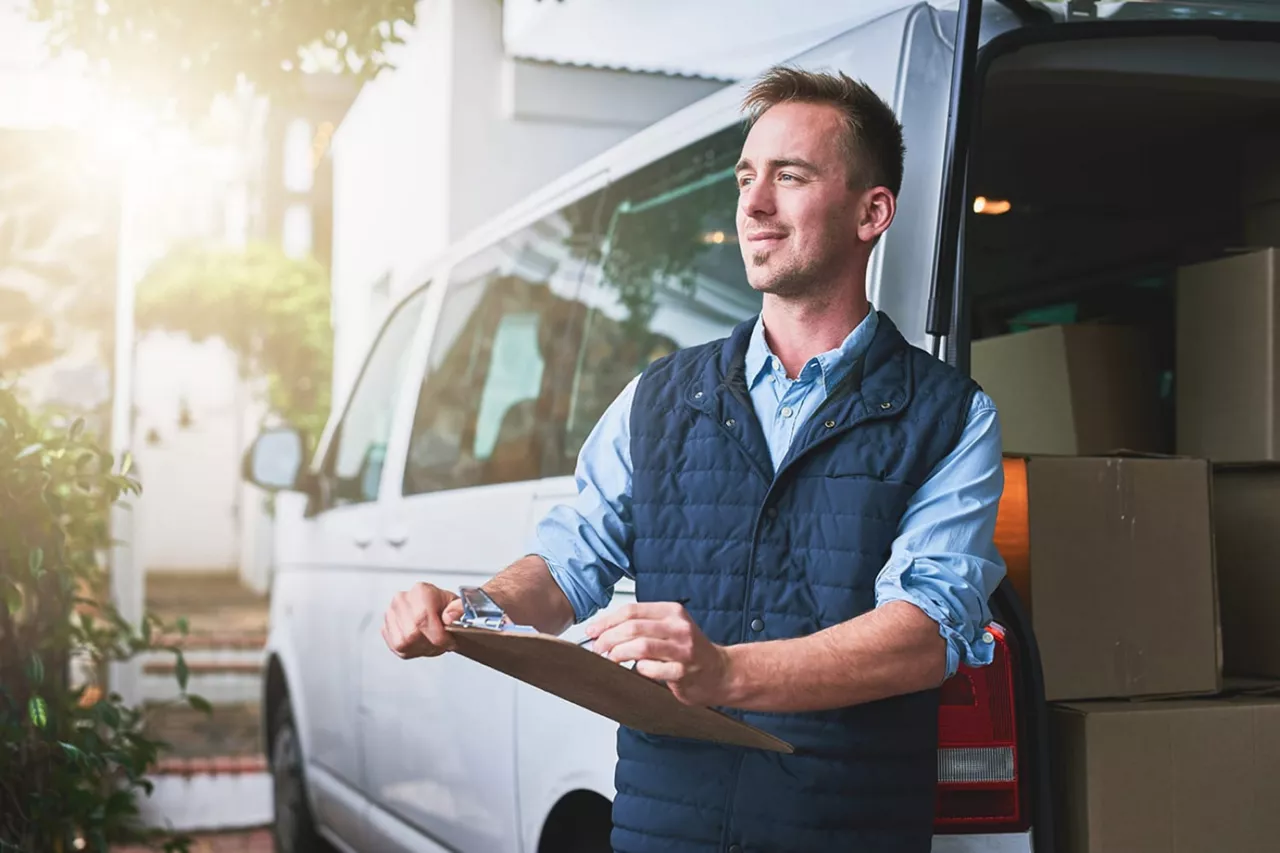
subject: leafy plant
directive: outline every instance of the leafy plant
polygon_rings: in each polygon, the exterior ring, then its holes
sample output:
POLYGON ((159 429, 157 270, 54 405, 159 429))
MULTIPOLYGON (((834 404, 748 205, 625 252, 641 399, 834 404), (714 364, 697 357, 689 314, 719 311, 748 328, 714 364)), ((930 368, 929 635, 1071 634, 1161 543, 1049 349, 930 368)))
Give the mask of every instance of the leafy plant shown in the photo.
POLYGON ((323 266, 311 259, 292 259, 274 244, 252 243, 244 251, 196 242, 180 245, 151 267, 137 287, 137 322, 140 330, 160 329, 185 332, 196 340, 220 337, 238 357, 241 376, 245 379, 261 378, 266 380, 266 401, 272 412, 316 440, 329 414, 333 343, 330 310, 330 283, 323 266))
POLYGON ((84 430, 80 419, 69 426, 50 423, 28 411, 10 389, 0 387, 0 606, 0 852, 49 853, 86 849, 106 852, 109 843, 151 841, 169 850, 186 850, 186 838, 170 838, 139 826, 138 791, 152 791, 145 775, 166 745, 143 734, 141 710, 127 705, 101 681, 109 662, 126 660, 144 651, 164 650, 177 655, 178 680, 186 701, 198 708, 209 708, 203 698, 186 695, 186 665, 179 649, 161 643, 160 633, 167 628, 149 614, 136 626, 129 624, 109 601, 107 575, 100 558, 111 543, 107 519, 112 504, 139 491, 125 458, 116 471, 115 461, 84 430))

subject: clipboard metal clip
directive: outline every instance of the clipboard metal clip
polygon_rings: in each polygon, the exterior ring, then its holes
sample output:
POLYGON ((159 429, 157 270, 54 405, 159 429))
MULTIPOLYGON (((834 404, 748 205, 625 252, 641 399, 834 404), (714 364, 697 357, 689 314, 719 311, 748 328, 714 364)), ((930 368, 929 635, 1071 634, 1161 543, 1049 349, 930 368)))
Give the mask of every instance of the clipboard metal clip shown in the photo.
POLYGON ((458 591, 463 604, 463 615, 454 623, 462 627, 474 628, 515 633, 537 633, 535 627, 515 624, 494 600, 478 586, 461 586, 458 591))

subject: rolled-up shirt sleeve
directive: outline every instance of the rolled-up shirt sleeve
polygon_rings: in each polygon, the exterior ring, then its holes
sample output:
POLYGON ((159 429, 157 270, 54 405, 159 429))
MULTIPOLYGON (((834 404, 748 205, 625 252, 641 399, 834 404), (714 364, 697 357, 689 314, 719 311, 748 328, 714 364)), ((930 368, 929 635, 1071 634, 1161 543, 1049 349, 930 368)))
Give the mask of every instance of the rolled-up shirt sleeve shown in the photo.
POLYGON ((630 554, 634 538, 631 508, 632 462, 630 448, 630 416, 638 376, 624 388, 589 434, 579 454, 575 472, 577 494, 572 501, 554 506, 537 525, 526 550, 542 559, 574 608, 575 622, 581 623, 609 604, 617 580, 631 573, 630 554))
POLYGON ((876 606, 895 600, 908 600, 937 622, 947 648, 946 676, 953 676, 961 662, 974 667, 991 663, 995 645, 983 636, 991 618, 988 599, 1007 571, 992 539, 1003 485, 1002 442, 996 406, 987 395, 978 391, 971 402, 966 423, 956 447, 938 465, 914 495, 902 517, 889 559, 876 581, 876 606))

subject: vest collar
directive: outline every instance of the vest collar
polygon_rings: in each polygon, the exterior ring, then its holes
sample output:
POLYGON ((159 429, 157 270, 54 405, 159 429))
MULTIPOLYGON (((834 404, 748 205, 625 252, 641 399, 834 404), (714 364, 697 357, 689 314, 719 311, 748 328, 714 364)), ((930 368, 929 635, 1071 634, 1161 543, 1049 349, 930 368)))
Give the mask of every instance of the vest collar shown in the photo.
MULTIPOLYGON (((797 436, 779 470, 826 436, 838 434, 865 420, 896 416, 910 405, 914 384, 908 354, 909 346, 888 315, 878 311, 878 327, 868 350, 837 387, 828 389, 828 397, 797 436)), ((751 402, 746 382, 745 355, 757 318, 753 318, 738 325, 686 383, 682 400, 693 409, 715 418, 738 442, 769 481, 775 479, 767 443, 751 402)))

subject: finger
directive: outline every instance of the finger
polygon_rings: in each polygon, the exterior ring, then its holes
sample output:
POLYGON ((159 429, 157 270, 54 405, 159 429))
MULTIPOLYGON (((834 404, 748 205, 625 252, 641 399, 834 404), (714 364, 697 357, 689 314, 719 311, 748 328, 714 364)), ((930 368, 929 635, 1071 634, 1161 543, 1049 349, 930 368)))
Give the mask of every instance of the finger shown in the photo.
POLYGON ((424 600, 420 598, 413 603, 412 622, 413 632, 421 635, 434 646, 443 646, 447 641, 447 635, 440 618, 440 608, 428 598, 424 600))
POLYGON ((613 647, 607 655, 610 659, 620 663, 630 661, 645 661, 672 662, 684 669, 687 662, 687 653, 681 645, 672 641, 647 637, 642 637, 621 643, 613 647))
POLYGON ((671 615, 667 603, 653 602, 644 603, 632 603, 602 615, 595 621, 586 626, 586 633, 593 638, 614 627, 625 622, 638 619, 647 620, 663 619, 671 615))
POLYGON ((404 658, 406 653, 407 646, 403 633, 394 621, 388 621, 384 623, 384 638, 393 652, 399 657, 404 658))
POLYGON ((455 598, 446 606, 441 617, 442 621, 446 626, 455 622, 463 615, 463 605, 461 599, 455 598))
POLYGON ((396 630, 402 642, 407 637, 415 633, 414 628, 415 623, 413 610, 408 598, 403 595, 398 595, 393 601, 390 612, 391 624, 396 630))
POLYGON ((384 620, 384 623, 381 629, 381 635, 389 649, 395 654, 399 655, 399 653, 394 642, 391 638, 387 625, 384 620))
POLYGON ((659 639, 678 639, 680 635, 680 628, 668 621, 645 619, 636 619, 614 626, 595 638, 593 649, 602 654, 607 654, 614 646, 627 641, 643 637, 649 637, 659 639))
POLYGON ((683 665, 674 662, 643 659, 636 662, 634 669, 638 673, 654 680, 666 682, 678 682, 684 675, 683 665))

